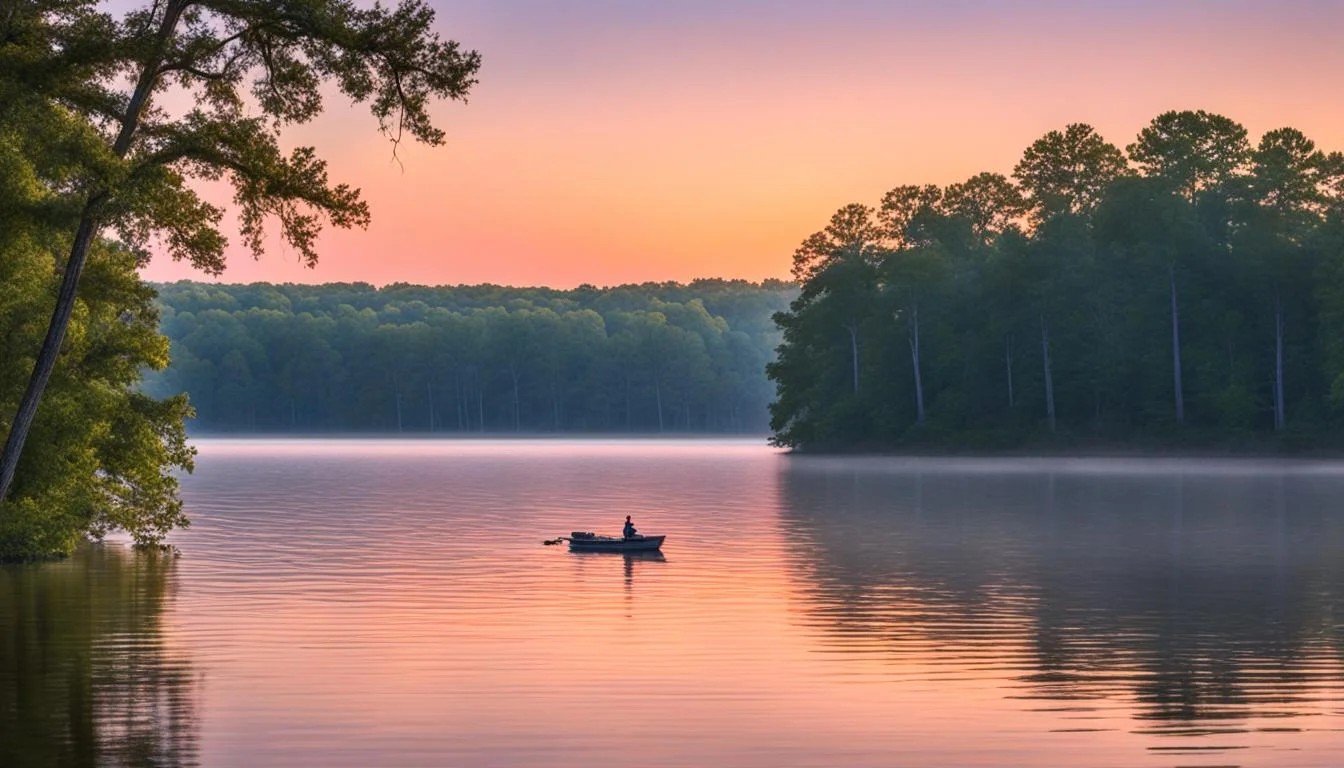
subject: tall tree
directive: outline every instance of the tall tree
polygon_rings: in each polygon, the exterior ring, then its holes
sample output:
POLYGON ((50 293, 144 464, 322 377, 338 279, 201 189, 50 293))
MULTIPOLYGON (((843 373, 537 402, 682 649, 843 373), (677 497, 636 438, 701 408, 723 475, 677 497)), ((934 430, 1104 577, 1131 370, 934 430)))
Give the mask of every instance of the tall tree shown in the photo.
POLYGON ((1109 183, 1127 171, 1125 157, 1119 149, 1106 141, 1089 125, 1078 123, 1066 126, 1064 131, 1051 131, 1028 147, 1012 174, 1028 194, 1033 216, 1039 222, 1059 214, 1088 212, 1099 201, 1104 190, 1109 183))
POLYGON ((1148 176, 1167 180, 1192 203, 1200 192, 1224 185, 1238 173, 1243 173, 1250 154, 1246 128, 1228 118, 1200 110, 1196 111, 1169 111, 1158 116, 1141 131, 1136 141, 1127 147, 1129 158, 1148 176))
POLYGON ((41 399, 60 355, 88 254, 98 232, 110 227, 136 249, 160 239, 170 255, 216 274, 223 268, 226 241, 217 228, 223 211, 198 197, 189 180, 228 180, 234 188, 244 243, 259 254, 268 218, 277 221, 281 235, 311 265, 318 259, 314 243, 324 220, 340 227, 364 226, 370 216, 356 189, 329 182, 325 164, 309 146, 284 154, 278 140, 283 126, 309 121, 321 112, 323 85, 333 83, 351 100, 368 103, 381 129, 396 141, 406 135, 429 144, 441 144, 445 134, 430 121, 428 107, 434 98, 463 99, 474 82, 480 57, 431 32, 434 13, 422 0, 405 0, 395 8, 361 8, 349 0, 274 0, 265 3, 228 0, 157 0, 118 19, 96 11, 93 0, 40 0, 9 4, 0 25, 0 92, 22 101, 22 114, 41 117, 67 112, 79 116, 80 127, 63 163, 71 240, 51 321, 0 456, 0 500, 6 498, 41 399), (155 100, 171 89, 189 95, 191 106, 179 114, 155 100))
POLYGON ((882 229, 874 220, 873 209, 852 203, 836 212, 825 229, 808 237, 794 253, 792 273, 796 279, 815 286, 818 290, 812 291, 804 290, 797 301, 805 304, 829 295, 833 297, 832 303, 841 306, 842 323, 850 343, 853 392, 858 393, 860 378, 859 346, 859 329, 862 319, 859 305, 847 300, 854 298, 872 282, 873 270, 881 256, 882 229))
POLYGON ((1301 261, 1311 255, 1303 247, 1308 231, 1319 224, 1327 199, 1322 186, 1328 166, 1325 156, 1308 137, 1295 129, 1283 128, 1266 133, 1252 155, 1252 173, 1248 181, 1250 207, 1246 215, 1247 224, 1242 234, 1242 244, 1260 284, 1268 289, 1272 309, 1273 353, 1272 397, 1275 430, 1283 430, 1287 426, 1285 353, 1288 318, 1285 313, 1285 294, 1292 305, 1304 304, 1311 295, 1300 278, 1313 270, 1301 261))

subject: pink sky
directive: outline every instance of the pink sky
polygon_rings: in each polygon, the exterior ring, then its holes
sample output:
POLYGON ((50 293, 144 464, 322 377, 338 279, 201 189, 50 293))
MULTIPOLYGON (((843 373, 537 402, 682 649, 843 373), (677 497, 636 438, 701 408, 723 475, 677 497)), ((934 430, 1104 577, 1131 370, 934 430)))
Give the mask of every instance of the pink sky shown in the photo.
MULTIPOLYGON (((314 145, 330 162, 333 179, 361 187, 375 218, 368 230, 327 230, 320 241, 321 263, 310 271, 277 244, 258 262, 236 247, 222 281, 492 283, 558 286, 721 277, 786 277, 795 246, 847 202, 873 203, 898 183, 954 183, 982 170, 1009 173, 1029 142, 1070 122, 1088 122, 1122 148, 1154 115, 1169 109, 1206 109, 1245 123, 1253 137, 1284 124, 1299 128, 1325 149, 1344 149, 1344 48, 1336 39, 1344 24, 1344 2, 1034 0, 1010 4, 976 0, 841 3, 582 0, 559 4, 533 0, 435 0, 441 33, 481 52, 484 64, 469 103, 444 105, 435 112, 448 137, 443 148, 402 145, 398 164, 366 111, 333 99, 322 119, 290 131, 289 142, 314 145)), ((151 280, 205 279, 188 267, 160 258, 143 272, 151 280)))

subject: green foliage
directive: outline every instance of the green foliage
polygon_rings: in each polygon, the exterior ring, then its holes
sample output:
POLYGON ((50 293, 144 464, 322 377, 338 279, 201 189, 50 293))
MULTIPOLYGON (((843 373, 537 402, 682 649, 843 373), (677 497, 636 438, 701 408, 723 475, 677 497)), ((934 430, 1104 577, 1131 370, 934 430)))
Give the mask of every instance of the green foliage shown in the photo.
POLYGON ((1085 213, 1098 201, 1107 185, 1126 171, 1125 157, 1119 149, 1102 139, 1091 126, 1084 124, 1070 124, 1063 132, 1051 131, 1028 147, 1013 173, 1030 200, 1033 212, 1038 221, 1064 213, 1085 213))
POLYGON ((267 220, 277 222, 282 238, 311 265, 318 257, 314 243, 324 221, 340 227, 366 226, 370 214, 355 188, 329 182, 325 164, 311 147, 281 150, 280 128, 309 121, 322 111, 324 86, 331 83, 353 102, 367 103, 380 129, 396 142, 406 135, 428 144, 442 144, 445 134, 431 123, 428 111, 433 99, 464 99, 475 80, 481 57, 432 32, 433 10, 421 0, 405 0, 395 7, 362 8, 347 0, 277 0, 270 2, 167 0, 135 8, 119 18, 99 10, 95 1, 42 0, 30 3, 7 3, 0 15, 0 102, 38 132, 44 146, 34 163, 70 193, 76 215, 92 216, 117 230, 123 242, 142 250, 156 239, 171 255, 215 274, 223 269, 226 240, 218 229, 224 211, 200 198, 188 180, 226 181, 233 186, 243 242, 260 254, 267 220), (172 90, 192 106, 176 111, 155 101, 172 90), (57 131, 61 115, 79 117, 57 131))
MULTIPOLYGON (((9 498, 0 505, 0 559, 28 559, 68 553, 83 536, 100 537, 113 530, 127 531, 139 545, 157 545, 171 529, 186 525, 173 471, 191 469, 194 451, 187 446, 183 421, 191 412, 184 397, 155 401, 135 390, 143 370, 161 368, 167 364, 168 340, 158 333, 159 317, 153 290, 138 280, 135 256, 124 249, 103 243, 95 248, 84 279, 86 288, 79 302, 59 367, 49 384, 44 405, 35 422, 9 498)), ((56 275, 51 251, 18 248, 11 242, 1 246, 7 279, 0 282, 0 336, 6 340, 6 349, 35 350, 44 327, 34 319, 49 315, 56 275)), ((0 413, 11 412, 23 388, 33 358, 13 355, 0 364, 0 413)))
POLYGON ((366 226, 370 214, 357 189, 329 181, 325 164, 311 146, 282 151, 281 129, 316 117, 329 84, 353 101, 367 104, 379 127, 396 144, 405 134, 434 146, 445 139, 428 117, 433 100, 466 98, 481 59, 431 31, 435 13, 421 0, 363 7, 349 0, 155 0, 116 17, 91 0, 0 2, 0 278, 0 328, 5 356, 0 365, 0 412, 6 440, 0 454, 0 558, 23 558, 66 552, 80 536, 125 529, 141 544, 157 544, 170 528, 185 524, 171 469, 191 467, 181 422, 191 413, 183 396, 156 401, 135 392, 141 370, 167 365, 167 343, 158 334, 153 292, 140 284, 135 271, 153 245, 212 274, 223 270, 226 239, 218 228, 225 211, 201 199, 191 181, 226 182, 233 188, 242 241, 259 255, 268 223, 310 266, 317 260, 316 239, 323 225, 366 226), (99 239, 107 231, 119 235, 117 247, 99 239))
POLYGON ((780 337, 769 319, 797 293, 790 283, 705 280, 685 285, 670 283, 567 290, 489 286, 428 287, 401 284, 375 289, 367 285, 212 285, 184 282, 160 286, 164 331, 172 340, 172 367, 149 378, 147 391, 163 397, 188 392, 199 414, 193 428, 203 431, 331 432, 340 431, 408 432, 762 432, 771 389, 762 371, 780 337))
POLYGON ((988 172, 947 188, 901 185, 884 196, 873 227, 862 204, 843 207, 825 230, 806 239, 793 259, 802 290, 788 311, 775 316, 784 341, 767 371, 779 390, 771 410, 775 444, 808 449, 902 448, 979 450, 1072 448, 1115 445, 1232 446, 1297 450, 1314 446, 1344 448, 1344 345, 1344 168, 1344 154, 1320 152, 1304 134, 1288 128, 1271 131, 1252 149, 1240 124, 1206 112, 1171 112, 1158 116, 1127 149, 1137 169, 1087 125, 1051 132, 1028 148, 1013 174, 1021 186, 988 172))

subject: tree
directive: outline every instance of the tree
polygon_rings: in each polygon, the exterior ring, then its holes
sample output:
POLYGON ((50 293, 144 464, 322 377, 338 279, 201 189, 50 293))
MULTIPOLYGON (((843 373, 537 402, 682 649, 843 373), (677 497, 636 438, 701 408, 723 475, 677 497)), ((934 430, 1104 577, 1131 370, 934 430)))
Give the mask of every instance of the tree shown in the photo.
POLYGON ((171 256, 215 274, 223 269, 226 240, 217 230, 223 211, 197 196, 189 180, 227 180, 233 185, 243 241, 256 253, 261 252, 267 220, 275 219, 284 240, 310 265, 316 262, 315 240, 324 221, 340 227, 366 226, 370 215, 357 190, 328 180, 325 164, 309 146, 282 153, 278 137, 283 126, 309 121, 322 110, 322 87, 330 81, 355 102, 367 102, 381 129, 397 142, 405 135, 429 144, 441 144, 445 135, 431 123, 427 108, 433 98, 465 99, 479 67, 480 56, 432 33, 433 10, 421 0, 404 0, 395 8, 359 8, 349 0, 157 0, 118 19, 96 11, 93 0, 43 0, 9 5, 0 27, 0 94, 8 98, 7 119, 54 126, 64 113, 77 116, 73 126, 55 133, 51 158, 38 157, 53 189, 62 189, 63 223, 72 233, 55 306, 29 381, 0 454, 0 500, 7 498, 39 405, 56 366, 76 302, 80 278, 98 232, 110 227, 140 253, 157 239, 171 256), (193 105, 176 115, 155 99, 171 89, 191 95, 193 105), (129 72, 129 86, 116 76, 129 72))
POLYGON ((924 383, 921 366, 922 354, 920 307, 926 298, 942 284, 946 284, 946 277, 943 273, 948 261, 945 253, 935 245, 925 245, 912 248, 903 248, 889 251, 882 262, 880 272, 883 292, 891 304, 891 315, 896 321, 905 323, 912 370, 916 410, 916 425, 923 425, 926 418, 924 383))
POLYGON ((1175 420, 1179 426, 1185 423, 1185 389, 1181 337, 1181 317, 1179 309, 1178 276, 1197 276, 1200 263, 1213 250, 1207 234, 1199 224, 1194 205, 1162 177, 1134 178, 1117 181, 1093 215, 1094 233, 1099 246, 1098 253, 1107 260, 1100 279, 1118 287, 1122 294, 1128 328, 1126 343, 1132 350, 1161 331, 1154 319, 1165 315, 1169 329, 1172 367, 1171 389, 1175 420))
MULTIPOLYGON (((1250 152, 1246 129, 1231 119, 1201 111, 1169 111, 1158 116, 1141 131, 1135 143, 1126 148, 1131 160, 1152 179, 1164 182, 1191 203, 1201 203, 1212 193, 1224 197, 1230 193, 1239 174, 1244 173, 1250 152)), ((1184 392, 1176 266, 1181 250, 1171 250, 1167 266, 1169 290, 1176 422, 1185 424, 1184 392)))
POLYGON ((1192 202, 1200 192, 1225 185, 1235 175, 1243 170, 1250 154, 1246 128, 1227 117, 1201 111, 1169 111, 1158 116, 1140 132, 1136 142, 1127 147, 1128 156, 1148 176, 1169 181, 1175 189, 1192 202))
POLYGON ((828 294, 839 297, 833 303, 849 307, 842 322, 850 341, 853 392, 858 393, 860 377, 858 329, 860 322, 859 305, 848 301, 872 283, 873 270, 880 257, 883 232, 873 220, 873 210, 866 206, 852 204, 842 208, 834 214, 827 228, 808 237, 794 253, 792 273, 796 279, 815 286, 815 291, 804 290, 797 301, 806 304, 828 294))
POLYGON ((1311 255, 1303 246, 1309 232, 1318 226, 1328 199, 1321 183, 1328 180, 1329 165, 1326 155, 1316 149, 1314 142, 1295 129, 1283 128, 1266 133, 1252 154, 1252 174, 1247 180, 1248 195, 1244 226, 1239 239, 1250 270, 1257 278, 1256 283, 1269 289, 1273 315, 1273 372, 1272 395, 1275 430, 1284 430, 1287 425, 1285 367, 1287 320, 1284 307, 1286 294, 1290 304, 1300 306, 1309 300, 1311 293, 1301 278, 1313 274, 1311 267, 1300 262, 1311 255))
POLYGON ((962 218, 968 222, 974 234, 984 242, 1013 226, 1028 212, 1029 207, 1018 188, 1002 174, 992 173, 980 173, 965 182, 951 185, 946 189, 942 199, 943 210, 949 215, 962 218))
POLYGON ((1127 171, 1125 157, 1118 148, 1102 139, 1090 125, 1078 123, 1067 126, 1063 132, 1051 131, 1028 147, 1012 174, 1028 194, 1033 216, 1040 222, 1059 214, 1089 212, 1098 201, 1109 183, 1127 171))

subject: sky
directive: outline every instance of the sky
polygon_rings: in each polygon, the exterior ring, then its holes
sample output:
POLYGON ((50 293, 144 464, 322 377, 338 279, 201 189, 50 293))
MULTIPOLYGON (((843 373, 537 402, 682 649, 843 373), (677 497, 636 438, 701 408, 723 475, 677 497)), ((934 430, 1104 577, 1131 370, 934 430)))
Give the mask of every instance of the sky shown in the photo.
MULTIPOLYGON (((569 287, 702 278, 787 278, 794 248, 846 203, 875 204, 897 184, 953 184, 984 170, 1009 174, 1027 146, 1046 132, 1083 121, 1122 148, 1161 111, 1204 108, 1245 124, 1253 140, 1274 127, 1296 126, 1326 150, 1344 150, 1344 44, 1344 0, 1131 0, 1123 3, 1098 0, 831 0, 433 0, 440 34, 482 54, 482 70, 467 103, 441 103, 433 112, 447 143, 433 148, 403 143, 395 155, 366 109, 332 97, 323 117, 285 133, 287 145, 312 145, 329 161, 331 178, 361 188, 374 217, 367 230, 326 229, 319 242, 320 262, 311 270, 275 239, 259 261, 238 245, 235 220, 226 216, 224 230, 234 244, 222 282, 395 282, 569 287)), ((208 279, 188 266, 158 256, 142 273, 150 280, 208 279)))

